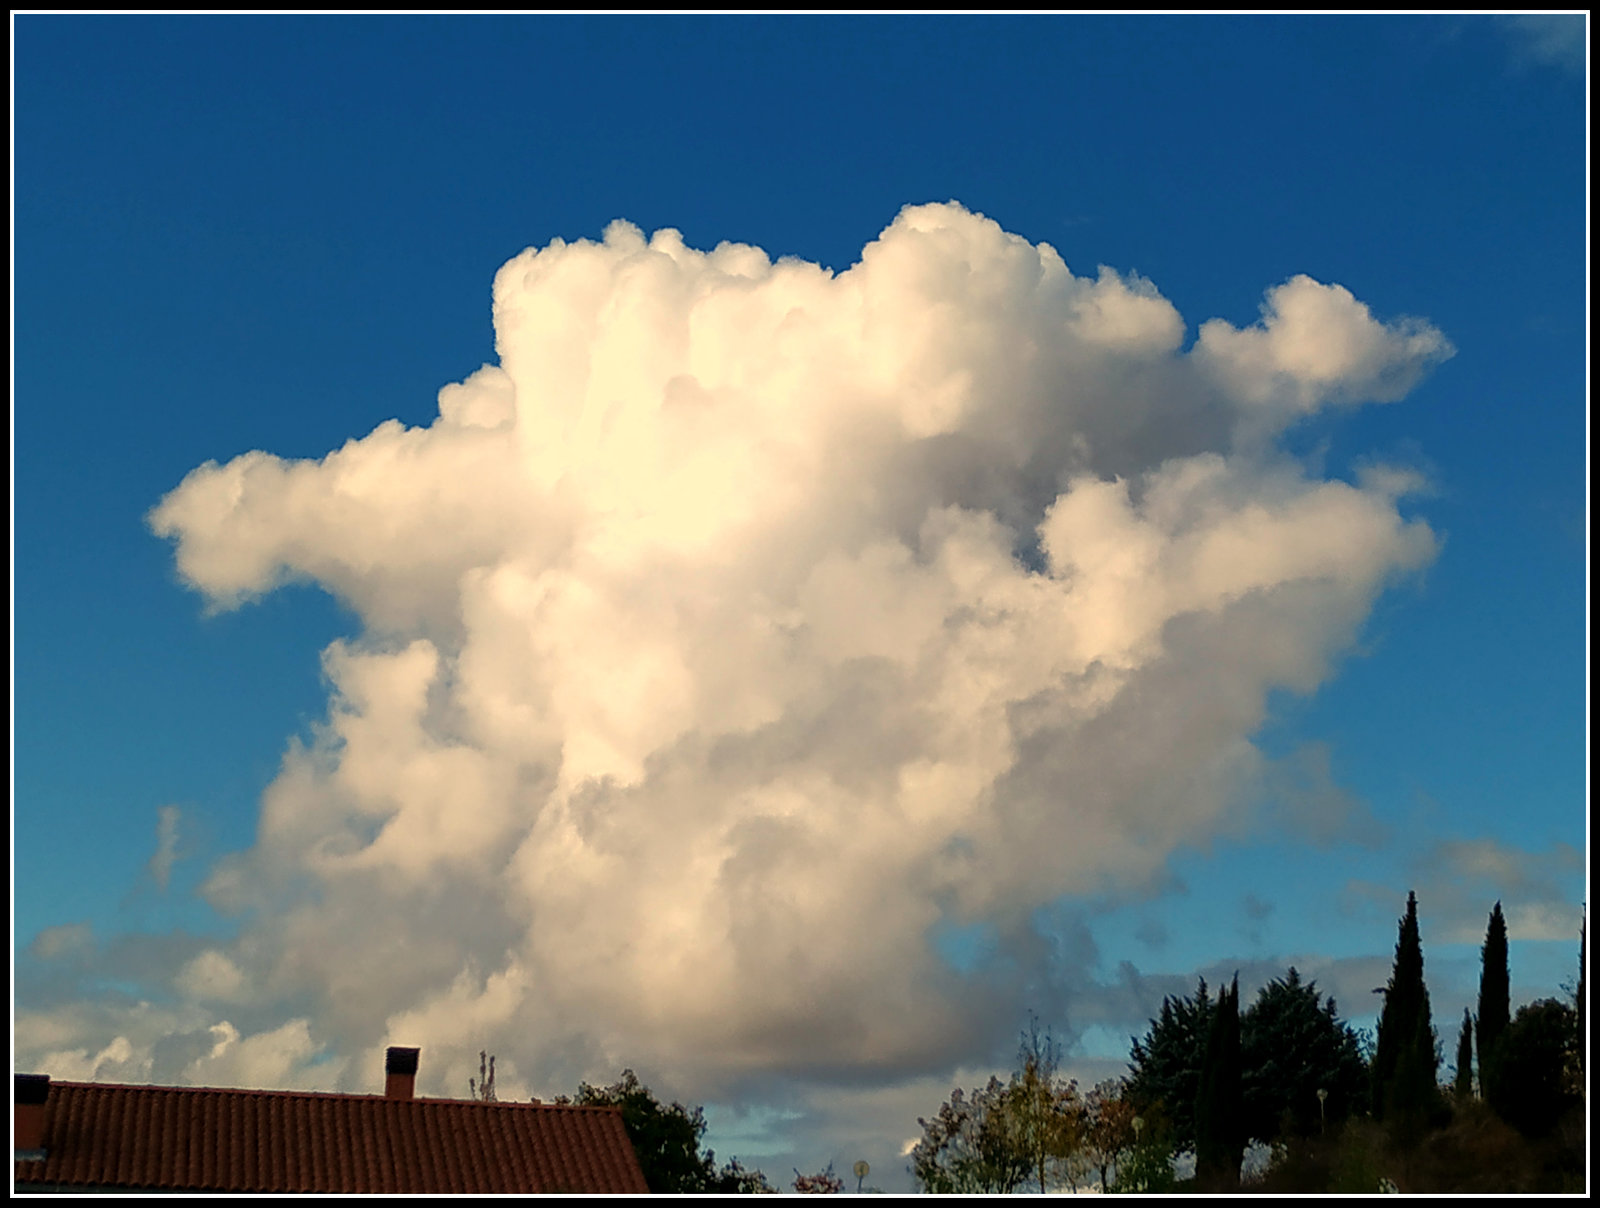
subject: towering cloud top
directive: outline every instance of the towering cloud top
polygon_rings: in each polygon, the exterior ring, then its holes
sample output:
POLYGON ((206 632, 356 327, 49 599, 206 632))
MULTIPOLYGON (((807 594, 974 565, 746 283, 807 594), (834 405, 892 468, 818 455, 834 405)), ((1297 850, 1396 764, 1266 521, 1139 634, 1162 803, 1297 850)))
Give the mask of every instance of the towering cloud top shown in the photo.
POLYGON ((496 275, 497 364, 439 392, 439 418, 425 429, 389 422, 314 463, 252 453, 195 470, 150 516, 189 583, 226 608, 292 579, 313 579, 357 610, 365 632, 326 651, 331 713, 312 748, 293 746, 265 799, 258 846, 215 872, 209 892, 260 911, 245 941, 203 967, 311 1012, 319 1043, 376 1052, 385 1032, 464 1057, 498 1044, 502 1083, 558 1076, 567 1063, 645 1062, 705 1081, 753 1069, 906 1068, 935 1060, 1014 986, 991 974, 980 997, 935 952, 941 924, 981 922, 1015 936, 1036 908, 1063 894, 1142 883, 1176 847, 1226 826, 1261 762, 1250 742, 1271 688, 1315 689, 1387 580, 1432 558, 1432 533, 1395 509, 1402 475, 1322 482, 1274 446, 1273 433, 1323 404, 1395 400, 1451 349, 1437 330, 1411 319, 1386 326, 1343 289, 1299 277, 1268 292, 1261 322, 1242 331, 1213 319, 1186 354, 1182 318, 1148 281, 1110 271, 1075 277, 1059 257, 954 204, 908 207, 846 273, 727 242, 706 253, 617 221, 602 238, 523 252, 496 275))

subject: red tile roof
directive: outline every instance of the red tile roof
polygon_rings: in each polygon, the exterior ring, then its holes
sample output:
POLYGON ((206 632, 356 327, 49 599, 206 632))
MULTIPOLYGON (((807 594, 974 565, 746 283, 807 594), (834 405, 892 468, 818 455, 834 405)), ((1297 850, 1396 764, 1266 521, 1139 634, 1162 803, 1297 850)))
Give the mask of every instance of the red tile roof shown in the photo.
POLYGON ((44 1159, 14 1162, 15 1187, 253 1192, 434 1193, 647 1192, 647 1185, 617 1108, 392 1098, 336 1094, 51 1082, 43 1116, 44 1159))

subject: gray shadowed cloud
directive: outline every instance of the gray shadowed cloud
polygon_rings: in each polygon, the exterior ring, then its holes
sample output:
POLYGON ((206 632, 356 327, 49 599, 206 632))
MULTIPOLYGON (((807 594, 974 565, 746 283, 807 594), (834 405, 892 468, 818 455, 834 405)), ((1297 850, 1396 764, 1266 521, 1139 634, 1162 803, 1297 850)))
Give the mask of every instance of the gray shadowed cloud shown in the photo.
POLYGON ((1135 932, 1136 939, 1147 948, 1154 949, 1159 949, 1163 947, 1169 942, 1170 936, 1167 928, 1158 920, 1152 917, 1142 919, 1135 932))
POLYGON ((92 928, 88 922, 51 926, 40 931, 28 945, 27 952, 32 956, 43 961, 52 961, 77 955, 89 951, 93 944, 92 928))
POLYGON ((1583 912, 1573 894, 1584 873, 1582 854, 1570 844, 1556 842, 1541 850, 1531 850, 1488 838, 1476 839, 1443 839, 1434 842, 1411 863, 1407 885, 1396 885, 1353 878, 1340 893, 1340 909, 1348 915, 1375 921, 1403 913, 1407 892, 1416 891, 1425 940, 1451 944, 1481 944, 1489 910, 1501 900, 1511 940, 1576 942, 1583 912))

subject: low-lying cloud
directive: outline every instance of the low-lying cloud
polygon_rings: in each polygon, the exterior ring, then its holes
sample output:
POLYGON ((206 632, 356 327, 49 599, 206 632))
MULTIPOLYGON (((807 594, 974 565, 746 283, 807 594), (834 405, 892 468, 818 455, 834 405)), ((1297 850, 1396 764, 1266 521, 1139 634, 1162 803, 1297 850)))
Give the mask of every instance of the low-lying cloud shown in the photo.
POLYGON ((1346 290, 1301 276, 1269 288, 1257 325, 1206 322, 1187 351, 1184 320, 1150 282, 1108 270, 1076 277, 1055 253, 953 204, 907 207, 846 273, 727 242, 706 253, 617 221, 602 239, 529 249, 499 270, 493 291, 498 362, 439 392, 439 417, 425 429, 390 421, 314 462, 255 452, 195 469, 150 515, 185 580, 215 608, 232 608, 290 581, 315 582, 355 610, 363 631, 324 652, 330 713, 309 744, 292 743, 263 802, 257 845, 213 870, 206 893, 219 908, 252 912, 240 941, 190 958, 173 979, 185 1011, 210 1010, 184 1057, 197 1069, 372 1089, 383 1042, 424 1045, 423 1086, 460 1094, 481 1047, 499 1052, 502 1093, 549 1093, 630 1064, 701 1096, 757 1076, 908 1076, 951 1067, 992 1017, 1012 1025, 1031 971, 986 966, 977 985, 938 954, 936 931, 975 924, 1015 937, 1055 898, 1152 885, 1174 849, 1229 828, 1266 762, 1252 744, 1272 689, 1315 690, 1387 584, 1432 560, 1434 535, 1396 508, 1405 474, 1326 480, 1278 448, 1274 435, 1323 406, 1395 401, 1451 349, 1423 320, 1380 321, 1346 290), (224 1016, 236 1001, 281 1004, 279 1024, 246 1038, 224 1016))

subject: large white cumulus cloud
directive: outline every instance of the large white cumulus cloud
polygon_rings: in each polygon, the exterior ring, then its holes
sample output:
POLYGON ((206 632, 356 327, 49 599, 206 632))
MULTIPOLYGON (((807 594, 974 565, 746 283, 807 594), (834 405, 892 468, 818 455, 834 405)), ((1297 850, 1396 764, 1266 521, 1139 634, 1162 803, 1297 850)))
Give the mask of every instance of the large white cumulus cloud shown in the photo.
POLYGON ((225 608, 293 579, 313 579, 357 610, 364 633, 324 653, 333 695, 327 725, 310 747, 292 746, 264 803, 257 846, 213 874, 213 899, 259 912, 241 943, 187 967, 183 984, 304 1012, 322 1042, 361 1054, 392 1037, 459 1060, 497 1043, 505 1082, 642 1063, 703 1085, 747 1071, 912 1067, 948 1052, 984 1008, 931 942, 943 923, 1015 928, 1060 894, 1145 883, 1177 846, 1216 833, 1261 762, 1250 742, 1272 688, 1315 689, 1388 580, 1431 559, 1433 535, 1395 507, 1401 475, 1324 482, 1275 448, 1270 434, 1324 404, 1398 399, 1450 346, 1424 322, 1380 323, 1344 289, 1299 277, 1272 290, 1256 327, 1209 322, 1186 354, 1183 319, 1149 282, 1110 271, 1075 277, 1055 252, 952 204, 907 207, 847 273, 729 243, 707 252, 615 222, 602 239, 530 249, 500 269, 493 288, 498 362, 439 392, 439 418, 426 429, 387 423, 316 462, 253 453, 197 469, 151 513, 188 583, 225 608))

